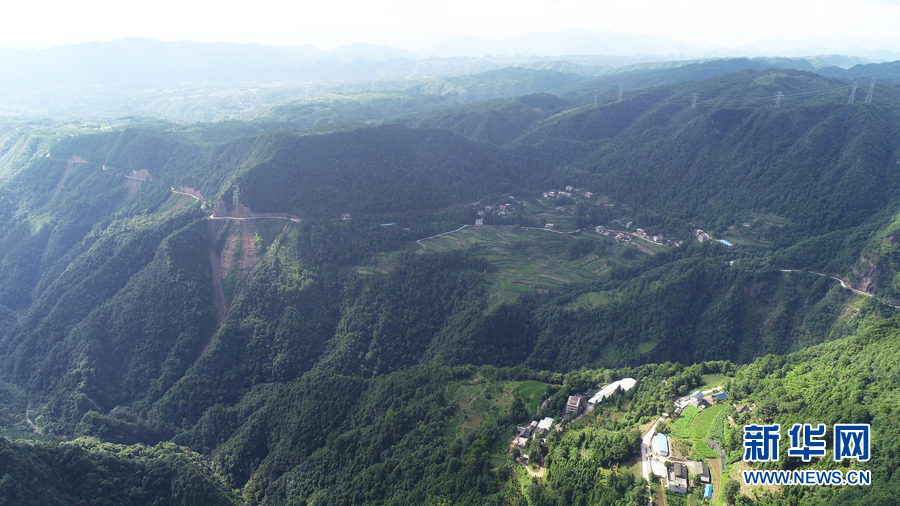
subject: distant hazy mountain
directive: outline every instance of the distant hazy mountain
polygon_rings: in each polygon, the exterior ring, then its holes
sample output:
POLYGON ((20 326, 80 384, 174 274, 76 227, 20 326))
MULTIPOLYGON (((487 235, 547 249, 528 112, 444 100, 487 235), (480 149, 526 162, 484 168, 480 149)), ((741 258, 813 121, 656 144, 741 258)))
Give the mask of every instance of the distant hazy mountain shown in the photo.
POLYGON ((737 48, 736 51, 751 55, 802 56, 824 54, 838 54, 867 57, 876 60, 895 60, 900 59, 900 39, 878 39, 850 36, 839 34, 805 38, 793 40, 783 39, 768 39, 759 41, 737 48))
POLYGON ((421 56, 467 56, 480 57, 487 54, 496 55, 511 55, 515 54, 549 56, 583 54, 608 55, 636 55, 640 54, 675 55, 679 57, 703 55, 707 51, 702 48, 674 40, 645 35, 609 31, 595 32, 575 29, 556 32, 534 32, 503 40, 491 40, 472 37, 461 37, 437 45, 420 52, 421 56))
POLYGON ((861 79, 860 85, 873 78, 880 83, 889 82, 900 83, 900 61, 875 64, 860 64, 847 69, 842 69, 835 67, 821 69, 818 73, 831 77, 836 77, 846 79, 861 79))
POLYGON ((399 48, 393 47, 375 45, 364 43, 357 43, 339 47, 329 51, 327 54, 341 61, 348 62, 357 59, 361 59, 372 62, 400 58, 418 59, 416 54, 411 51, 399 48))
MULTIPOLYGON (((513 67, 598 77, 644 70, 662 70, 711 60, 687 55, 699 55, 705 50, 668 39, 623 33, 570 30, 553 33, 533 33, 498 41, 469 38, 456 39, 417 54, 400 48, 357 43, 326 51, 307 45, 285 46, 227 43, 163 42, 146 38, 130 38, 55 47, 43 50, 0 49, 0 115, 112 117, 135 114, 153 114, 186 121, 209 121, 279 103, 308 98, 327 92, 347 93, 398 90, 429 83, 432 78, 469 75, 513 67)), ((755 69, 772 67, 814 70, 832 66, 847 68, 859 63, 872 63, 876 57, 827 56, 812 58, 767 58, 753 64, 755 69)), ((491 89, 477 91, 467 99, 460 95, 460 103, 507 95, 491 89)), ((548 91, 544 89, 510 90, 510 95, 548 91)), ((442 96, 449 91, 437 88, 428 93, 442 96)), ((598 89, 590 89, 585 96, 592 96, 598 89)))

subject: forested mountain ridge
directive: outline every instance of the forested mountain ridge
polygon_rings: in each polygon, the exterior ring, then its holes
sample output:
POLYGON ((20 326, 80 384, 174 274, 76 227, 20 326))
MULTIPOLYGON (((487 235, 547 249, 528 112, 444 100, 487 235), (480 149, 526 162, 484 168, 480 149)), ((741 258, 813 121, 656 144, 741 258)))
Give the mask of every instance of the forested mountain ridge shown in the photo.
MULTIPOLYGON (((884 102, 847 104, 845 83, 804 72, 765 69, 637 92, 620 102, 579 105, 548 94, 407 114, 403 123, 289 131, 236 122, 218 125, 137 123, 107 132, 80 134, 73 127, 9 122, 3 125, 0 194, 0 393, 10 399, 2 419, 13 434, 39 430, 51 438, 89 436, 116 443, 153 445, 169 440, 210 457, 214 470, 250 504, 430 502, 499 503, 517 493, 503 453, 508 430, 527 416, 505 383, 535 380, 569 388, 578 368, 638 368, 647 363, 751 362, 760 355, 790 353, 818 343, 847 338, 896 312, 875 298, 849 292, 828 276, 873 278, 866 291, 885 299, 892 285, 898 182, 890 162, 899 157, 895 88, 886 87, 884 102), (454 382, 476 385, 491 383, 490 398, 456 400, 454 382), (697 228, 738 243, 736 248, 694 238, 697 228), (594 232, 599 225, 629 236, 631 245, 594 232), (662 238, 645 242, 632 233, 638 227, 662 238), (459 228, 484 219, 481 236, 459 228), (779 108, 767 102, 780 90, 786 98, 779 108), (691 107, 691 93, 707 97, 691 107)), ((593 494, 636 499, 642 486, 627 473, 606 478, 593 494)), ((574 494, 577 487, 553 476, 547 494, 574 494)), ((118 446, 91 450, 91 458, 137 451, 118 446)), ((16 443, 17 456, 57 451, 16 443)), ((630 417, 655 415, 656 404, 630 417)))

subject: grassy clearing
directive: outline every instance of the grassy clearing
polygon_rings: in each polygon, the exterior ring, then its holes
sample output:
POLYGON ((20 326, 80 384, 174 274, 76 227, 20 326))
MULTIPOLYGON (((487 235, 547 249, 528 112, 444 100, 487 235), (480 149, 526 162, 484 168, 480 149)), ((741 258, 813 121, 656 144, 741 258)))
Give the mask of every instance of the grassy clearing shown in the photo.
POLYGON ((592 309, 600 305, 604 302, 609 299, 608 295, 606 293, 596 292, 588 292, 579 296, 574 303, 570 305, 572 308, 579 307, 587 309, 592 309))
POLYGON ((705 374, 701 376, 703 384, 698 390, 704 391, 712 389, 719 386, 723 385, 729 377, 723 374, 705 374))
POLYGON ((750 213, 751 217, 764 223, 771 226, 783 226, 789 223, 786 218, 782 217, 772 214, 764 214, 750 213))

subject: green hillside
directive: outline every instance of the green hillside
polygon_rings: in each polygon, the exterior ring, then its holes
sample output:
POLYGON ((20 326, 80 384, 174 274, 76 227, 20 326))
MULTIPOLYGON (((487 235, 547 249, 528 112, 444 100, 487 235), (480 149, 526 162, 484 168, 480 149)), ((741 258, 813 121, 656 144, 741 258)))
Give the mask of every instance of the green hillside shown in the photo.
MULTIPOLYGON (((437 80, 409 94, 370 92, 282 104, 237 122, 187 124, 126 118, 115 122, 3 120, 0 127, 0 433, 11 459, 0 472, 0 489, 17 502, 80 503, 95 482, 99 500, 110 503, 387 504, 646 504, 637 444, 648 424, 693 388, 723 385, 732 399, 755 404, 757 414, 789 420, 871 421, 878 438, 890 438, 890 427, 900 262, 895 246, 900 202, 898 88, 885 84, 881 100, 848 105, 846 82, 805 71, 757 68, 774 62, 728 60, 652 69, 656 87, 629 91, 621 102, 584 100, 545 92, 587 82, 575 74, 519 68, 437 80), (508 446, 517 427, 545 417, 561 420, 568 395, 591 392, 624 376, 638 379, 637 386, 516 453, 508 446), (27 474, 55 485, 33 489, 20 486, 27 474)), ((716 458, 703 438, 716 437, 733 457, 739 443, 724 421, 733 408, 723 405, 672 426, 686 453, 716 458)), ((825 492, 779 490, 760 500, 781 504, 875 500, 892 492, 891 457, 883 452, 869 464, 879 478, 871 488, 825 492)))

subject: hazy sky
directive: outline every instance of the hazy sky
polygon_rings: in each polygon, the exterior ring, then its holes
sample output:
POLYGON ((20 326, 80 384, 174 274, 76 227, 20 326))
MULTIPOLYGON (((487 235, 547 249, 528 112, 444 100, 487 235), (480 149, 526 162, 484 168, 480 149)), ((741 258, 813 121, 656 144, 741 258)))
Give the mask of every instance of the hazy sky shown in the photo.
POLYGON ((0 47, 48 47, 60 44, 112 39, 129 36, 145 36, 167 41, 174 40, 251 42, 280 45, 309 44, 325 49, 359 41, 418 50, 454 37, 469 35, 488 38, 503 38, 533 31, 556 31, 572 28, 600 31, 606 30, 654 35, 707 47, 734 47, 769 38, 795 39, 840 33, 852 36, 897 39, 900 25, 900 0, 809 1, 787 0, 762 0, 743 2, 724 0, 624 0, 620 1, 568 0, 460 0, 442 3, 419 0, 383 0, 362 2, 349 0, 287 1, 263 0, 157 0, 140 4, 115 0, 17 0, 0 3, 0 47))

